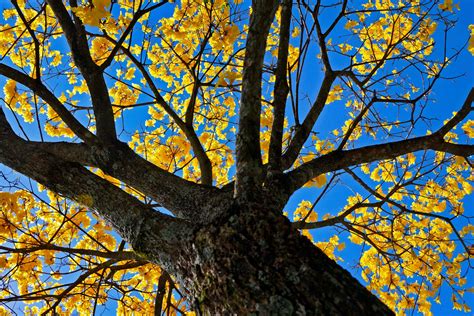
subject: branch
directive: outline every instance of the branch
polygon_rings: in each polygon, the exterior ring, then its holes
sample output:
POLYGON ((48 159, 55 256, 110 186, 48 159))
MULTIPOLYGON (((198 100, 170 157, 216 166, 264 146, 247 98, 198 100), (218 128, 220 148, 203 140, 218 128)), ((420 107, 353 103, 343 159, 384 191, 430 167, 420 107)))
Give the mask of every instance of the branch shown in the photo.
POLYGON ((236 181, 235 192, 236 196, 241 196, 252 193, 261 180, 262 165, 262 161, 259 137, 260 130, 261 96, 262 71, 267 39, 269 30, 278 6, 279 1, 273 0, 254 0, 252 3, 252 12, 249 25, 244 62, 244 67, 242 83, 241 105, 239 111, 239 129, 236 141, 236 181))
POLYGON ((327 38, 328 34, 329 35, 339 22, 346 14, 346 10, 348 2, 348 0, 343 0, 343 1, 340 13, 339 14, 334 20, 328 28, 324 33, 322 33, 323 38, 327 38))
POLYGON ((105 82, 102 69, 94 63, 90 54, 89 48, 83 25, 78 18, 74 15, 76 23, 74 23, 61 0, 47 0, 48 5, 50 6, 59 22, 65 34, 74 61, 84 78, 89 90, 96 120, 97 132, 98 138, 106 142, 111 143, 116 142, 116 134, 114 118, 112 107, 106 83, 105 82))
MULTIPOLYGON (((128 57, 139 70, 143 76, 152 91, 156 101, 173 120, 183 132, 190 143, 194 153, 198 160, 201 173, 201 183, 207 185, 211 186, 213 181, 212 168, 212 164, 203 147, 192 125, 192 122, 184 122, 180 117, 165 100, 160 93, 153 80, 143 64, 130 52, 130 50, 122 46, 121 49, 124 54, 128 57)), ((116 41, 108 35, 104 35, 109 41, 117 45, 116 41)))
POLYGON ((36 78, 40 78, 41 76, 40 54, 40 44, 34 32, 31 28, 30 24, 27 20, 20 8, 18 4, 17 0, 10 0, 14 6, 18 14, 18 15, 28 31, 32 39, 34 44, 35 58, 35 63, 34 67, 36 78))
POLYGON ((0 250, 3 253, 16 253, 29 254, 36 251, 49 250, 63 252, 71 254, 75 254, 99 257, 120 260, 140 260, 144 259, 140 257, 134 252, 130 251, 126 251, 108 252, 89 249, 73 248, 63 247, 51 244, 44 244, 40 245, 27 248, 9 248, 11 247, 0 246, 0 250))
POLYGON ((110 65, 117 53, 121 48, 123 43, 133 29, 135 25, 142 16, 150 12, 155 9, 160 7, 169 1, 165 0, 161 2, 151 6, 151 7, 145 9, 139 10, 136 12, 127 28, 121 36, 120 38, 105 61, 101 65, 101 69, 104 70, 110 65))
POLYGON ((126 145, 120 145, 92 149, 95 151, 94 161, 103 170, 108 174, 138 189, 151 197, 174 214, 179 217, 196 220, 202 216, 205 217, 208 211, 212 211, 212 209, 207 209, 210 201, 220 196, 220 190, 213 187, 198 184, 188 181, 166 171, 146 160, 138 155, 126 145))
POLYGON ((135 153, 124 144, 107 145, 103 146, 99 144, 91 146, 81 143, 55 142, 27 142, 26 146, 31 152, 43 151, 67 161, 77 163, 85 166, 98 167, 106 173, 135 188, 153 199, 178 217, 196 220, 201 217, 205 218, 207 213, 212 211, 209 202, 213 198, 217 198, 222 194, 219 189, 194 183, 181 178, 166 171, 151 163, 135 153))
POLYGON ((39 150, 47 152, 59 157, 64 160, 71 162, 76 162, 82 165, 87 166, 93 166, 97 167, 93 160, 93 155, 91 150, 86 144, 82 143, 58 142, 32 142, 28 142, 28 146, 32 147, 34 151, 35 150, 39 150))
POLYGON ((76 135, 87 143, 92 143, 96 141, 96 137, 73 116, 69 111, 41 81, 32 78, 13 68, 2 63, 0 63, 0 74, 25 86, 48 103, 59 116, 76 135))
POLYGON ((297 158, 302 147, 309 136, 314 125, 322 111, 326 103, 332 84, 336 77, 332 72, 326 72, 326 74, 321 85, 317 98, 313 104, 302 125, 296 127, 295 136, 291 140, 287 149, 283 156, 283 170, 287 169, 292 166, 292 165, 297 158))
POLYGON ((351 150, 342 150, 334 151, 305 163, 287 174, 290 182, 290 191, 293 192, 315 177, 321 174, 350 167, 351 166, 369 162, 394 158, 411 152, 415 152, 421 150, 431 150, 442 151, 466 157, 474 154, 474 145, 461 145, 449 143, 439 138, 437 134, 419 137, 400 141, 363 147, 351 150))
MULTIPOLYGON (((318 38, 318 42, 321 52, 321 58, 323 62, 326 71, 330 72, 332 71, 326 43, 326 35, 324 34, 323 33, 319 19, 321 3, 319 0, 315 6, 315 10, 310 11, 313 17, 315 23, 317 36, 318 38)), ((339 16, 334 20, 338 22, 339 16)), ((346 3, 345 2, 343 6, 343 7, 345 11, 345 7, 346 3)))
POLYGON ((449 143, 449 142, 444 141, 434 145, 432 149, 437 151, 449 153, 458 156, 464 157, 468 157, 474 155, 474 145, 460 144, 449 143))
POLYGON ((99 215, 111 224, 117 232, 137 250, 143 253, 156 253, 150 258, 150 262, 161 263, 175 254, 181 243, 185 241, 190 231, 189 224, 179 219, 155 211, 124 191, 89 171, 79 164, 66 161, 49 153, 39 150, 33 150, 32 146, 28 146, 28 142, 21 139, 13 133, 2 110, 0 113, 0 162, 13 169, 31 178, 44 185, 53 191, 63 195, 97 211, 99 215))
POLYGON ((292 226, 297 229, 312 229, 325 227, 334 225, 343 222, 345 218, 355 210, 359 208, 370 207, 375 207, 380 206, 383 202, 368 203, 364 203, 358 202, 349 208, 338 215, 334 217, 329 218, 325 220, 314 222, 308 222, 304 221, 292 222, 292 226))
POLYGON ((474 101, 474 86, 470 91, 460 111, 457 112, 453 118, 449 120, 446 124, 437 131, 437 135, 438 134, 442 136, 446 135, 450 130, 464 119, 473 109, 471 105, 474 101))
MULTIPOLYGON (((162 306, 164 297, 166 293, 166 285, 170 278, 169 274, 166 271, 162 270, 158 282, 157 295, 156 293, 155 304, 154 315, 157 316, 161 316, 162 312, 162 306)), ((167 294, 171 296, 171 293, 167 294)))
MULTIPOLYGON (((69 13, 61 0, 46 0, 47 4, 49 5, 57 19, 65 35, 75 62, 77 66, 81 69, 85 69, 93 64, 94 64, 90 55, 89 48, 86 37, 84 32, 81 32, 80 25, 76 26, 69 13)), ((77 22, 81 22, 78 19, 77 22)))
POLYGON ((83 274, 81 275, 65 289, 61 293, 56 295, 57 301, 43 313, 42 312, 42 316, 48 315, 51 310, 54 316, 56 314, 55 309, 60 304, 61 300, 67 296, 67 294, 73 290, 80 284, 90 276, 104 269, 108 268, 118 261, 115 259, 111 259, 107 261, 100 264, 93 268, 88 270, 83 274))
POLYGON ((347 169, 346 170, 354 179, 357 182, 366 190, 377 198, 382 201, 386 201, 390 204, 398 208, 403 212, 429 217, 441 219, 449 224, 464 248, 467 254, 470 254, 469 248, 460 234, 458 230, 453 223, 454 216, 450 218, 439 214, 433 213, 428 213, 420 211, 416 211, 408 208, 404 205, 390 199, 391 195, 397 191, 393 190, 386 195, 385 196, 381 194, 376 190, 373 189, 351 170, 347 169))
POLYGON ((471 105, 474 100, 474 87, 469 92, 461 110, 450 120, 436 132, 430 135, 388 143, 369 146, 351 150, 337 150, 307 162, 287 174, 291 183, 290 188, 291 192, 295 191, 307 182, 317 176, 324 173, 341 169, 347 168, 351 166, 378 160, 391 159, 404 154, 421 150, 433 150, 447 152, 456 155, 466 157, 474 155, 474 145, 463 145, 446 142, 443 138, 445 134, 466 117, 472 109, 471 105))
POLYGON ((273 110, 274 111, 269 151, 269 166, 270 170, 281 171, 281 164, 283 129, 285 114, 286 102, 289 92, 289 88, 287 80, 288 66, 288 54, 292 8, 292 0, 286 0, 282 2, 281 16, 280 35, 278 53, 278 61, 275 76, 275 80, 273 110))

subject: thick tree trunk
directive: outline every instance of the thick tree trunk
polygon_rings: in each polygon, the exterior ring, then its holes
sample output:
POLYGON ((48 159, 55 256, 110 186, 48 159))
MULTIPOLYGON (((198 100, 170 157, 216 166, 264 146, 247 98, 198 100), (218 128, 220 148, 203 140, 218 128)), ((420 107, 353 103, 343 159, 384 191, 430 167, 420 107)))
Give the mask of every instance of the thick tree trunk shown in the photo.
POLYGON ((196 231, 189 247, 180 251, 173 265, 176 270, 175 275, 188 291, 188 295, 198 312, 205 315, 226 314, 245 315, 251 313, 268 315, 393 315, 391 311, 346 271, 329 258, 296 230, 292 229, 288 220, 276 212, 270 212, 263 201, 260 205, 254 204, 250 207, 229 206, 225 217, 216 218, 196 231))

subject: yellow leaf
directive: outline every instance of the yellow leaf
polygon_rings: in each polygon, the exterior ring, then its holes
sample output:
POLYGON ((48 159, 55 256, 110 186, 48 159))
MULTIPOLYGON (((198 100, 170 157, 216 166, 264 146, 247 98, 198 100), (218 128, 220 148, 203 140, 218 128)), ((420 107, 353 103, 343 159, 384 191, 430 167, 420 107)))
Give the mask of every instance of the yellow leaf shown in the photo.
POLYGON ((79 17, 84 24, 99 27, 100 25, 100 21, 104 18, 111 16, 107 9, 111 4, 111 0, 92 0, 92 4, 90 5, 73 8, 71 9, 77 17, 79 17))
POLYGON ((446 201, 443 201, 437 204, 433 207, 433 211, 437 213, 442 212, 445 210, 446 206, 446 201))
POLYGON ((348 29, 352 29, 355 26, 359 24, 354 20, 349 20, 345 25, 345 29, 350 30, 348 29))
POLYGON ((323 174, 317 177, 313 180, 316 186, 317 187, 319 188, 325 185, 326 181, 327 181, 326 176, 327 175, 323 174))

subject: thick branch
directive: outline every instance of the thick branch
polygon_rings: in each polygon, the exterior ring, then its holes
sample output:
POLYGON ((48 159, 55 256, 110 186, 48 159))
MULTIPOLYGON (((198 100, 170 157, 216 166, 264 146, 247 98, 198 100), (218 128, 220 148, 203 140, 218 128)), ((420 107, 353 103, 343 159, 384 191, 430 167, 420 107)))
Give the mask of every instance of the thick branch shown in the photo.
POLYGON ((97 211, 101 217, 108 221, 122 237, 132 245, 136 250, 145 251, 153 248, 155 252, 160 254, 152 259, 156 263, 166 264, 170 262, 170 258, 180 246, 181 240, 185 240, 190 231, 189 225, 182 220, 168 216, 153 210, 139 201, 135 198, 109 182, 95 175, 77 163, 69 162, 44 151, 35 150, 12 132, 2 110, 0 116, 0 162, 46 186, 53 191, 72 199, 97 211))
POLYGON ((274 111, 269 151, 269 166, 270 170, 276 170, 280 171, 281 167, 282 144, 286 102, 289 92, 289 88, 287 80, 288 64, 288 53, 290 32, 290 28, 292 12, 292 0, 286 0, 282 2, 280 34, 278 53, 278 61, 275 76, 274 101, 273 103, 274 111))
POLYGON ((47 4, 51 7, 60 25, 66 36, 67 41, 70 47, 72 52, 74 52, 75 56, 73 56, 76 63, 79 67, 88 65, 92 60, 88 48, 87 40, 79 34, 77 29, 66 8, 61 0, 46 0, 47 4))
POLYGON ((360 164, 380 160, 391 159, 404 154, 421 150, 432 150, 441 151, 464 157, 474 155, 474 145, 468 145, 456 144, 447 142, 443 139, 445 134, 466 117, 472 109, 471 105, 474 100, 474 88, 472 88, 469 93, 460 111, 450 120, 436 132, 430 135, 399 141, 363 147, 351 150, 337 150, 307 162, 287 174, 290 183, 290 192, 293 192, 318 175, 360 164))
POLYGON ((241 103, 239 111, 239 129, 236 142, 236 158, 237 162, 236 171, 236 184, 235 191, 236 196, 241 196, 245 193, 252 192, 258 185, 261 180, 262 165, 259 136, 260 130, 261 96, 262 71, 268 33, 278 5, 278 1, 274 0, 254 0, 252 3, 252 13, 249 25, 244 62, 244 70, 243 74, 241 103))
POLYGON ((93 161, 93 157, 92 152, 86 144, 82 143, 58 142, 28 142, 28 146, 32 147, 32 150, 39 150, 47 152, 59 157, 60 158, 67 161, 80 163, 82 165, 87 166, 91 166, 98 167, 93 161))
POLYGON ((52 154, 65 160, 87 166, 98 167, 108 174, 139 190, 159 203, 177 216, 184 218, 197 219, 201 214, 205 214, 205 210, 211 197, 216 197, 221 193, 218 189, 207 186, 203 186, 190 182, 168 172, 149 162, 135 153, 125 145, 95 146, 89 146, 85 144, 61 142, 50 143, 44 142, 28 142, 27 146, 33 151, 40 150, 52 154))
POLYGON ((304 164, 287 174, 291 182, 290 188, 292 192, 304 185, 308 181, 321 174, 337 170, 364 163, 381 160, 390 159, 412 152, 431 149, 432 150, 442 151, 462 156, 467 156, 474 155, 474 145, 460 145, 446 142, 440 139, 438 135, 434 134, 433 135, 418 137, 400 141, 363 147, 356 149, 335 151, 314 159, 304 164))

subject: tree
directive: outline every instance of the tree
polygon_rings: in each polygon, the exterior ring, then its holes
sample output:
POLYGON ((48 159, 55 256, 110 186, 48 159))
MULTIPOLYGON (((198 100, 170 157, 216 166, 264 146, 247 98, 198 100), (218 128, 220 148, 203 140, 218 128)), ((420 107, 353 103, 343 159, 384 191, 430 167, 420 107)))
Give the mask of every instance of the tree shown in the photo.
MULTIPOLYGON (((471 193, 473 144, 474 121, 468 119, 474 98, 473 88, 450 118, 432 112, 435 87, 446 78, 446 68, 465 52, 465 47, 450 48, 446 37, 455 26, 458 8, 451 1, 389 0, 368 1, 358 8, 359 1, 260 1, 184 0, 176 4, 152 0, 34 0, 11 0, 3 15, 0 37, 0 74, 5 78, 0 121, 0 163, 24 175, 2 171, 4 191, 0 193, 1 300, 5 310, 25 307, 25 313, 46 314, 93 313, 117 300, 117 313, 160 314, 193 311, 199 314, 238 313, 333 315, 379 315, 415 309, 429 316, 431 301, 438 301, 441 287, 451 288, 454 308, 469 311, 463 296, 472 247, 468 241, 474 230, 463 210, 463 200, 471 193), (357 263, 368 290, 335 262, 347 237, 361 253, 357 263), (345 184, 353 189, 344 206, 322 216, 319 204, 345 184), (296 209, 288 210, 297 191, 307 192, 296 209), (329 240, 314 238, 323 228, 332 227, 329 240), (336 113, 328 124, 323 113, 336 113), (306 82, 308 74, 323 78, 306 82), (32 304, 18 307, 13 302, 32 304), (317 196, 314 203, 306 199, 317 196)), ((471 53, 474 48, 473 37, 466 44, 471 53)))

